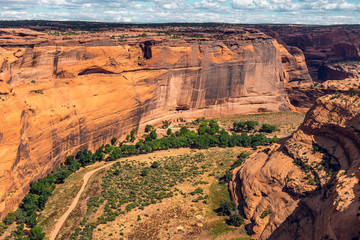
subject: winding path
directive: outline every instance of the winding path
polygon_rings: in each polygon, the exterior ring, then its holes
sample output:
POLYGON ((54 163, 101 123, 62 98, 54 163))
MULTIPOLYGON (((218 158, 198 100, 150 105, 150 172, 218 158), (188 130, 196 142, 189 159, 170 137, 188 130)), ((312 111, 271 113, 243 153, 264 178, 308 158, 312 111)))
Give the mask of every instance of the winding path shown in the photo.
MULTIPOLYGON (((111 162, 93 170, 85 174, 83 178, 83 184, 79 191, 77 195, 74 199, 66 212, 61 216, 57 222, 56 221, 55 227, 52 231, 49 238, 51 240, 55 240, 58 234, 64 223, 70 214, 74 209, 78 203, 81 195, 85 189, 86 186, 89 180, 92 175, 100 170, 110 166, 121 160, 122 159, 118 159, 117 161, 111 162)), ((172 149, 171 151, 167 150, 162 151, 158 151, 144 155, 134 156, 132 158, 134 159, 143 158, 145 155, 148 160, 150 158, 148 157, 156 156, 160 157, 176 155, 182 154, 189 153, 190 149, 186 148, 182 148, 178 149, 172 149)), ((130 157, 127 159, 131 159, 131 157, 130 157)))
POLYGON ((74 209, 76 206, 80 198, 80 197, 86 186, 88 181, 92 175, 102 169, 110 166, 117 162, 116 161, 108 164, 104 165, 85 174, 83 178, 83 184, 79 191, 77 195, 72 202, 68 209, 61 217, 57 222, 53 231, 52 231, 49 239, 51 240, 55 240, 58 233, 69 215, 74 209))

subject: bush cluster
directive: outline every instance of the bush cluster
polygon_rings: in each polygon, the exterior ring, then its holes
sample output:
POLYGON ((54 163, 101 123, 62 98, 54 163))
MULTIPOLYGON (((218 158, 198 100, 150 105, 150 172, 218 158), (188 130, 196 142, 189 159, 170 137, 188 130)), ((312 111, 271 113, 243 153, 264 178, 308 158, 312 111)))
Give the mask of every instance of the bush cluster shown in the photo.
MULTIPOLYGON (((150 125, 146 128, 151 132, 146 136, 145 140, 138 141, 135 145, 122 143, 117 146, 114 145, 119 141, 114 137, 111 141, 112 145, 108 144, 99 148, 93 153, 87 150, 79 151, 75 156, 68 156, 62 166, 53 170, 51 174, 31 184, 30 192, 25 196, 19 209, 14 213, 9 213, 0 226, 0 234, 9 225, 15 221, 19 224, 25 223, 29 228, 36 228, 33 232, 33 234, 40 232, 38 227, 36 229, 38 213, 37 212, 43 210, 46 202, 57 184, 63 183, 68 176, 82 167, 104 160, 108 161, 112 161, 122 157, 148 153, 158 150, 164 150, 172 148, 178 148, 187 147, 201 149, 206 149, 212 147, 232 147, 236 146, 245 147, 251 147, 255 148, 260 145, 268 145, 278 140, 277 137, 269 138, 262 134, 256 134, 250 135, 243 133, 240 135, 234 132, 231 136, 225 131, 220 129, 217 120, 212 120, 208 121, 202 121, 199 127, 198 132, 190 131, 187 127, 183 127, 174 133, 169 132, 170 136, 158 139, 156 131, 150 125)), ((133 129, 127 137, 128 141, 133 142, 136 138, 136 131, 133 129)), ((249 120, 246 125, 249 130, 258 123, 249 120)), ((140 173, 144 177, 148 175, 151 169, 147 168, 140 173)), ((241 164, 245 156, 240 156, 234 166, 241 164)), ((158 166, 155 162, 152 166, 155 170, 158 166)), ((114 172, 113 175, 119 175, 121 172, 114 172)))
POLYGON ((261 132, 272 133, 276 131, 279 131, 278 127, 274 125, 272 125, 265 123, 266 124, 262 124, 262 127, 258 130, 261 132))
POLYGON ((259 124, 257 121, 253 121, 239 122, 235 121, 233 124, 233 130, 236 132, 249 131, 255 130, 256 126, 260 125, 259 124))

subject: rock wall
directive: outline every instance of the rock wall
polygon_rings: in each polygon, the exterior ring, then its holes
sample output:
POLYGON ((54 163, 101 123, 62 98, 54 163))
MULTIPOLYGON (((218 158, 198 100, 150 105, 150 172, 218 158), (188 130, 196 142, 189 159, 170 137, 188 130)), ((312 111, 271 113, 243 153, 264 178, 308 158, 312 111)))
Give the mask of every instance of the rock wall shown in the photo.
MULTIPOLYGON (((18 34, 14 41, 5 36, 0 43, 0 94, 0 219, 4 217, 9 210, 14 210, 29 189, 29 183, 43 176, 64 161, 66 155, 82 149, 94 149, 110 141, 112 137, 122 137, 133 129, 142 129, 147 124, 151 124, 167 119, 186 118, 266 111, 289 111, 289 103, 284 87, 284 82, 291 82, 296 75, 308 71, 302 57, 292 55, 272 38, 260 33, 243 35, 241 41, 225 41, 149 40, 132 44, 113 45, 104 40, 104 46, 91 46, 87 43, 83 45, 78 42, 72 45, 53 42, 41 33, 41 42, 35 32, 18 34)), ((296 83, 311 82, 310 76, 300 82, 298 77, 296 83)), ((11 35, 10 29, 5 33, 11 35)))
POLYGON ((360 174, 359 170, 360 164, 360 125, 359 90, 352 90, 352 94, 346 95, 340 94, 330 95, 320 98, 307 114, 304 122, 291 138, 267 148, 263 148, 249 157, 242 166, 234 170, 234 176, 230 186, 231 192, 238 205, 240 211, 247 219, 247 230, 257 239, 339 239, 357 239, 360 235, 360 215, 359 206, 360 188, 359 184, 360 174))
MULTIPOLYGON (((307 26, 289 26, 286 25, 282 26, 260 26, 258 27, 270 35, 275 37, 280 43, 290 46, 294 46, 302 50, 305 56, 310 75, 314 81, 339 80, 343 80, 346 74, 343 69, 339 72, 331 67, 334 63, 339 63, 346 66, 344 70, 360 60, 360 43, 359 39, 360 33, 360 29, 358 25, 348 26, 349 25, 329 26, 319 26, 315 27, 307 26)), ((351 70, 348 74, 352 74, 351 70)))

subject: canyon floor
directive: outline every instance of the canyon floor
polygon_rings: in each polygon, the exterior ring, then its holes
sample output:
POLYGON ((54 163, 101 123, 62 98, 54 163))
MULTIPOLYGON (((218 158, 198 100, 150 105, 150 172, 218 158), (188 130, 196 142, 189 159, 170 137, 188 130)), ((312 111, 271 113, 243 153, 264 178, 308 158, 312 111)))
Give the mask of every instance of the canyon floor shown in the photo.
MULTIPOLYGON (((221 183, 219 180, 236 160, 238 155, 242 152, 254 152, 251 148, 233 147, 235 148, 214 148, 203 150, 185 149, 173 149, 120 159, 115 162, 99 162, 78 171, 66 179, 65 183, 56 187, 39 219, 39 223, 46 235, 46 239, 51 239, 60 218, 69 208, 78 194, 83 182, 84 177, 91 172, 97 171, 90 178, 83 191, 75 208, 68 217, 60 219, 63 223, 56 239, 78 239, 78 237, 86 237, 89 232, 83 228, 85 222, 94 221, 104 213, 106 204, 100 201, 96 207, 88 204, 93 200, 100 197, 104 192, 102 185, 104 181, 112 184, 110 188, 120 185, 113 178, 107 179, 107 175, 113 176, 114 168, 119 163, 127 162, 137 166, 131 174, 132 182, 142 177, 136 173, 140 167, 149 166, 155 161, 162 165, 171 158, 180 163, 184 161, 186 165, 204 170, 204 172, 186 177, 183 182, 170 187, 173 196, 152 204, 141 209, 137 207, 128 211, 105 224, 101 224, 90 231, 94 239, 184 239, 188 238, 195 239, 252 239, 246 233, 243 224, 240 228, 228 226, 225 220, 229 217, 219 216, 215 211, 219 206, 221 200, 230 200, 227 184, 221 183), (189 159, 200 158, 200 163, 188 163, 189 159), (201 193, 192 193, 198 188, 202 188, 201 193)), ((276 125, 280 130, 267 136, 287 137, 296 130, 304 118, 304 113, 287 113, 268 113, 244 115, 230 115, 217 119, 222 129, 230 130, 234 121, 258 121, 260 126, 265 123, 276 125)), ((190 129, 196 129, 197 123, 190 121, 173 123, 170 127, 174 131, 185 125, 190 129)), ((162 187, 162 184, 166 184, 166 180, 162 180, 153 188, 162 187)), ((165 130, 157 127, 158 135, 165 134, 165 130)), ((9 233, 5 233, 0 239, 6 239, 9 233)), ((16 226, 11 226, 8 231, 14 230, 16 226)))

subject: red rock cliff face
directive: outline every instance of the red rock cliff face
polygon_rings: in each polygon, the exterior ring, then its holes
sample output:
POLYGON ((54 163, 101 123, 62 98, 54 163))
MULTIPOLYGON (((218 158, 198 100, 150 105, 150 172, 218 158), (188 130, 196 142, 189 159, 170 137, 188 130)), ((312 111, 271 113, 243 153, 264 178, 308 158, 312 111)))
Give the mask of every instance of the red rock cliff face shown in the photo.
POLYGON ((239 209, 248 220, 247 225, 248 230, 255 238, 264 239, 358 239, 360 231, 359 204, 360 190, 359 184, 360 175, 359 171, 360 163, 360 131, 359 90, 353 95, 330 95, 320 98, 307 114, 303 124, 291 138, 282 143, 258 151, 246 160, 244 165, 234 170, 234 176, 230 186, 233 198, 237 201, 239 209))
MULTIPOLYGON (((168 40, 160 41, 150 41, 129 45, 107 46, 59 46, 45 40, 38 44, 30 44, 26 41, 15 47, 0 48, 0 115, 0 219, 10 210, 14 210, 29 189, 29 183, 43 176, 64 161, 65 156, 80 149, 94 149, 108 142, 113 137, 122 137, 132 129, 142 129, 145 124, 158 122, 165 119, 188 118, 199 116, 218 116, 228 114, 264 111, 289 111, 289 103, 283 86, 285 82, 289 82, 299 74, 308 72, 302 57, 292 55, 272 38, 260 33, 245 35, 241 41, 233 42, 168 40)), ((310 76, 300 82, 311 82, 310 76)))

